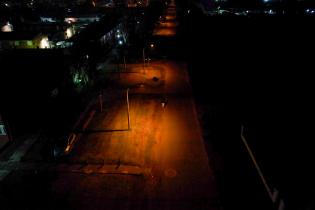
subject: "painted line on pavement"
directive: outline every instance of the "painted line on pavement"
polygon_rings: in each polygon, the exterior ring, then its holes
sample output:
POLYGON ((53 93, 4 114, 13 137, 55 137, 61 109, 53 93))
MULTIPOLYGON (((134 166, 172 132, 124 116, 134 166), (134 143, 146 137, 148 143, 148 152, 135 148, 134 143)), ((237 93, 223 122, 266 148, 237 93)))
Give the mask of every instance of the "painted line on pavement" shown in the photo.
POLYGON ((39 137, 40 136, 36 135, 26 140, 25 141, 22 145, 20 145, 14 153, 10 156, 9 161, 15 162, 19 162, 32 146, 38 139, 39 137))

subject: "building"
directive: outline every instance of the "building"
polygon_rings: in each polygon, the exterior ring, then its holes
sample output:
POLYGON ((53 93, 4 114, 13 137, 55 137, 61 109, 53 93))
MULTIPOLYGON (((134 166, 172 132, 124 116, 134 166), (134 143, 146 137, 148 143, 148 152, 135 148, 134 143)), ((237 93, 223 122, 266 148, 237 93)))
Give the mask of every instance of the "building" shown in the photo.
POLYGON ((38 49, 36 48, 43 49, 50 48, 50 43, 47 36, 40 33, 32 32, 27 33, 13 32, 1 32, 0 35, 0 50, 17 49, 38 49))
POLYGON ((113 14, 112 16, 103 18, 101 21, 93 23, 89 25, 83 30, 78 34, 74 36, 69 40, 72 41, 77 53, 81 53, 83 55, 90 54, 98 54, 98 50, 101 50, 103 52, 109 51, 111 48, 117 45, 122 45, 127 42, 128 36, 126 25, 126 20, 123 18, 113 14))

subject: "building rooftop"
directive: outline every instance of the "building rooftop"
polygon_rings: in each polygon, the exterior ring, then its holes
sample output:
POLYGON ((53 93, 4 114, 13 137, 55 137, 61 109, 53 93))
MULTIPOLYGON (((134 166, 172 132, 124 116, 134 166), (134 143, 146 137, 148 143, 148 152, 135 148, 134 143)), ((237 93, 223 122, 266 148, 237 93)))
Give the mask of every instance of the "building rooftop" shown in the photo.
POLYGON ((100 38, 105 34, 111 30, 120 23, 120 18, 116 16, 112 16, 112 17, 103 18, 100 22, 89 24, 91 25, 88 25, 86 29, 85 29, 80 33, 76 36, 73 37, 74 42, 75 41, 92 40, 96 40, 100 38))

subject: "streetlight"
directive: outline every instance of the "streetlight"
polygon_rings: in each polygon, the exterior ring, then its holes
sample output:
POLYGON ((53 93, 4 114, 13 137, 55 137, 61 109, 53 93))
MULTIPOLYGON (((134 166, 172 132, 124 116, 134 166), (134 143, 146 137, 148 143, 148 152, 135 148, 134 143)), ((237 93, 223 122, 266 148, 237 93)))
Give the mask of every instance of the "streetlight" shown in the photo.
POLYGON ((130 115, 129 100, 129 88, 127 88, 126 94, 127 108, 128 122, 128 130, 130 130, 130 115))
POLYGON ((102 91, 101 89, 99 96, 100 112, 103 112, 103 96, 102 91))
MULTIPOLYGON (((145 71, 145 62, 146 58, 145 53, 145 46, 143 49, 143 68, 145 71)), ((152 50, 154 47, 155 47, 153 43, 152 43, 149 45, 152 50)), ((148 57, 148 62, 149 64, 149 60, 150 60, 148 57)))
POLYGON ((143 48, 143 69, 145 72, 145 48, 143 48))
POLYGON ((125 73, 127 71, 126 60, 125 55, 123 57, 124 63, 124 67, 125 73))

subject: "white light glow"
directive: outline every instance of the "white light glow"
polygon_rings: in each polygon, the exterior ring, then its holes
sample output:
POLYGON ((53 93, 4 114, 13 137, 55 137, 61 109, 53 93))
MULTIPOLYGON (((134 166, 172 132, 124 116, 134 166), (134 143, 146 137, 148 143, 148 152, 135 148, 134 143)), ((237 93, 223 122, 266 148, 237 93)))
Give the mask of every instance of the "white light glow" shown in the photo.
POLYGON ((66 38, 71 38, 73 35, 73 29, 71 28, 67 28, 66 33, 66 38))
POLYGON ((77 18, 69 17, 70 18, 65 18, 65 22, 71 23, 76 22, 77 22, 77 18))
POLYGON ((8 22, 7 21, 6 25, 4 25, 1 29, 2 32, 12 32, 13 30, 13 26, 8 22))
POLYGON ((40 48, 45 49, 46 48, 50 48, 50 46, 49 41, 47 37, 43 38, 42 38, 40 42, 40 48))

